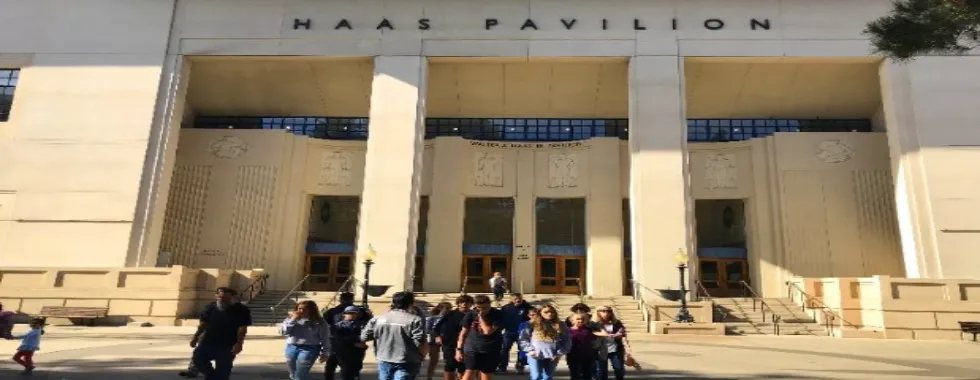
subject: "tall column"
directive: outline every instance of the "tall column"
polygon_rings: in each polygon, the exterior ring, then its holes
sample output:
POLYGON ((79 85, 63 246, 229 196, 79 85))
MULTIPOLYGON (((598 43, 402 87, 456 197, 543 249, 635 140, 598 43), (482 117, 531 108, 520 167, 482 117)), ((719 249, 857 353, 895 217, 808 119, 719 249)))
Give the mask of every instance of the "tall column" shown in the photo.
MULTIPOLYGON (((427 78, 427 62, 424 56, 378 56, 375 60, 371 99, 369 128, 361 205, 359 217, 357 249, 357 265, 361 266, 372 248, 376 255, 371 272, 372 284, 392 286, 391 293, 411 288, 410 280, 416 248, 418 208, 424 145, 425 89, 427 78)), ((357 270, 362 280, 365 271, 357 270)))
POLYGON ((906 276, 910 278, 932 277, 941 278, 936 260, 928 260, 935 257, 936 241, 931 210, 929 206, 927 189, 919 173, 923 172, 920 141, 917 134, 908 65, 898 64, 886 60, 881 65, 879 72, 882 91, 882 101, 888 140, 895 194, 896 210, 906 276))
POLYGON ((165 58, 157 99, 143 171, 126 262, 126 267, 152 267, 157 264, 166 208, 169 197, 170 184, 173 173, 191 66, 190 62, 179 55, 169 55, 165 58))
POLYGON ((589 294, 599 296, 623 295, 624 273, 622 269, 625 263, 623 252, 622 200, 620 170, 620 140, 615 138, 598 138, 590 140, 589 165, 589 195, 587 199, 587 286, 589 294))
POLYGON ((515 205, 514 210, 514 250, 511 260, 511 286, 513 290, 534 293, 536 288, 536 269, 537 261, 535 215, 535 150, 519 150, 518 155, 515 205))
POLYGON ((677 289, 679 283, 675 255, 680 248, 690 253, 690 227, 687 202, 686 163, 686 127, 683 97, 683 59, 679 57, 657 57, 643 56, 631 58, 629 71, 630 93, 629 151, 630 155, 630 195, 633 275, 643 288, 643 296, 648 299, 659 296, 655 289, 677 289))
POLYGON ((458 292, 461 288, 461 276, 455 275, 457 268, 462 268, 463 229, 465 213, 465 197, 462 190, 462 180, 466 178, 463 164, 467 163, 464 142, 461 138, 435 138, 434 149, 432 191, 429 199, 428 232, 425 259, 426 276, 423 280, 423 289, 427 292, 458 292))

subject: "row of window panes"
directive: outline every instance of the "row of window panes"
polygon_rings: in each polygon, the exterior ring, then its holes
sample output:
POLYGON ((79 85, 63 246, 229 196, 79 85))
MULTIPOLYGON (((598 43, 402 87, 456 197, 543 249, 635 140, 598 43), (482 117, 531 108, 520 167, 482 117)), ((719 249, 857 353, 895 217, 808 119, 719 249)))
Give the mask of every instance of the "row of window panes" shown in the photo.
POLYGON ((7 121, 12 107, 14 94, 19 78, 20 69, 0 69, 0 122, 7 121))
MULTIPOLYGON (((628 138, 628 119, 554 119, 532 118, 427 118, 425 137, 429 139, 442 136, 458 136, 466 139, 496 141, 568 141, 583 140, 595 137, 617 137, 624 140, 628 138)), ((688 123, 688 141, 699 142, 739 141, 768 136, 778 132, 871 132, 870 120, 863 119, 689 119, 688 123)), ((368 138, 368 119, 344 117, 199 117, 196 123, 197 128, 263 129, 288 130, 295 134, 324 139, 360 140, 368 138)))

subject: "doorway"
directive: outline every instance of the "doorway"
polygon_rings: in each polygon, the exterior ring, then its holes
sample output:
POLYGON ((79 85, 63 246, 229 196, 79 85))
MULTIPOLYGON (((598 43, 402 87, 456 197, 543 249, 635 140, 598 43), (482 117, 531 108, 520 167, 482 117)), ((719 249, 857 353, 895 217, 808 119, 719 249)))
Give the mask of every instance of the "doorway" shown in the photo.
POLYGON ((579 294, 585 291, 585 257, 551 256, 537 255, 536 282, 536 290, 539 293, 554 294, 579 294))
POLYGON ((489 280, 495 272, 499 272, 508 282, 509 287, 513 286, 510 282, 510 256, 492 255, 464 255, 464 261, 462 273, 463 276, 462 281, 465 285, 465 291, 468 293, 487 293, 491 292, 489 280))
POLYGON ((305 288, 306 290, 323 291, 339 291, 353 273, 354 254, 332 254, 312 253, 307 255, 306 272, 309 276, 305 288))
POLYGON ((714 200, 697 200, 695 204, 696 234, 697 234, 698 278, 710 297, 730 297, 742 295, 742 281, 749 283, 747 239, 745 209, 744 201, 740 199, 716 199, 714 200))
POLYGON ((721 259, 699 258, 699 267, 700 281, 704 287, 713 297, 734 297, 743 296, 741 282, 745 280, 748 284, 748 275, 747 261, 744 259, 721 259))

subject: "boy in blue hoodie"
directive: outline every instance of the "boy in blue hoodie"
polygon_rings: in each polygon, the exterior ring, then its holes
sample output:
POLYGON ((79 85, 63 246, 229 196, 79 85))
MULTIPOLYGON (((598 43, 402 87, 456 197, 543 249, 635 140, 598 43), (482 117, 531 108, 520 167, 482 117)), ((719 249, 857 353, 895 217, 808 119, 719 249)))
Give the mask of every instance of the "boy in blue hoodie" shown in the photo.
POLYGON ((33 318, 30 322, 31 330, 24 335, 16 336, 10 336, 6 339, 23 339, 15 354, 13 360, 24 367, 25 369, 21 374, 30 376, 35 368, 33 360, 34 353, 40 349, 40 340, 43 333, 44 319, 40 318, 33 318))
POLYGON ((354 380, 360 378, 360 373, 362 369, 367 347, 360 337, 365 324, 361 317, 362 309, 356 306, 348 306, 343 311, 343 320, 336 322, 333 327, 331 337, 330 356, 336 356, 341 370, 341 379, 346 380, 354 380))
MULTIPOLYGON (((517 344, 518 348, 517 357, 518 361, 517 366, 518 373, 523 374, 524 368, 528 366, 527 353, 522 348, 520 344, 517 344)), ((527 316, 529 320, 524 321, 519 325, 518 330, 518 335, 522 334, 524 330, 526 330, 531 322, 531 320, 538 314, 538 310, 534 308, 527 311, 527 316)))

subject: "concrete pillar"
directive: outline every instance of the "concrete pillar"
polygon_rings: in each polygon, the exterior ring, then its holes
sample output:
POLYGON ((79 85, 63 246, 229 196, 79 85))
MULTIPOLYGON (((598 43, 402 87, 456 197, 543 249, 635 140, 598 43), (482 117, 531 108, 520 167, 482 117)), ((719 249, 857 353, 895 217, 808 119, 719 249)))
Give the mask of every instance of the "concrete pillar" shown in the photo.
MULTIPOLYGON (((371 272, 372 284, 392 286, 390 293, 411 288, 410 280, 416 248, 418 209, 424 145, 425 89, 427 78, 427 62, 424 56, 378 56, 375 60, 375 73, 372 85, 369 131, 364 172, 364 180, 358 229, 357 254, 357 265, 364 261, 372 248, 376 256, 371 272)), ((359 268, 358 277, 363 281, 364 271, 359 268)))
POLYGON ((166 207, 169 195, 170 184, 176 159, 176 154, 191 66, 190 62, 179 55, 168 55, 164 62, 147 151, 143 171, 126 262, 126 267, 152 267, 156 265, 163 228, 166 207))
POLYGON ((511 259, 511 285, 514 290, 533 294, 536 290, 536 268, 537 262, 536 255, 535 216, 535 160, 536 154, 534 150, 527 149, 518 152, 516 191, 514 218, 514 253, 511 259))
POLYGON ((691 254, 690 231, 686 174, 686 126, 683 99, 683 58, 642 56, 631 58, 629 71, 630 87, 630 110, 629 135, 630 171, 629 191, 631 215, 632 255, 633 277, 642 285, 644 298, 649 299, 660 296, 655 289, 678 288, 679 284, 675 255, 680 248, 691 254))
POLYGON ((899 230, 906 276, 910 278, 942 278, 938 264, 935 230, 932 213, 928 200, 928 193, 923 176, 922 155, 916 123, 914 111, 908 65, 895 63, 887 60, 882 63, 879 71, 882 94, 882 99, 891 163, 899 230))
POLYGON ((622 251, 623 228, 622 223, 622 200, 620 172, 620 140, 615 138, 597 138, 590 141, 589 161, 590 165, 589 171, 590 191, 587 201, 587 288, 589 294, 599 296, 622 295, 624 278, 622 269, 625 262, 622 251))
POLYGON ((429 199, 428 232, 425 259, 426 276, 423 280, 423 289, 427 292, 458 292, 461 288, 461 276, 456 271, 462 269, 462 260, 463 229, 465 213, 465 197, 462 190, 463 181, 466 177, 465 164, 470 162, 462 158, 466 157, 465 142, 460 138, 437 138, 434 143, 433 154, 433 177, 431 193, 429 199))

